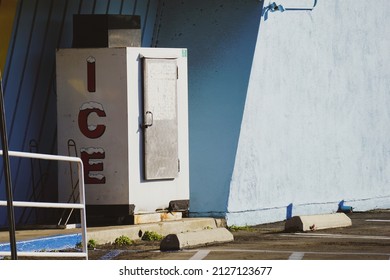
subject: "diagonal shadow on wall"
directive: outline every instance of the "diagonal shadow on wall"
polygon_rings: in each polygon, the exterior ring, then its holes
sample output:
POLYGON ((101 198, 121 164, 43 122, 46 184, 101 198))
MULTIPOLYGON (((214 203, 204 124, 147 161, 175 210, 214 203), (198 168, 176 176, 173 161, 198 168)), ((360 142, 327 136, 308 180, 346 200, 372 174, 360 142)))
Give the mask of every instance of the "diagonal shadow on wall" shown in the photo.
POLYGON ((249 79, 260 22, 263 1, 243 0, 202 0, 198 1, 182 0, 160 1, 160 7, 157 20, 154 41, 156 47, 181 47, 188 48, 189 91, 190 172, 190 211, 192 215, 204 215, 223 216, 227 209, 230 183, 234 166, 249 79))

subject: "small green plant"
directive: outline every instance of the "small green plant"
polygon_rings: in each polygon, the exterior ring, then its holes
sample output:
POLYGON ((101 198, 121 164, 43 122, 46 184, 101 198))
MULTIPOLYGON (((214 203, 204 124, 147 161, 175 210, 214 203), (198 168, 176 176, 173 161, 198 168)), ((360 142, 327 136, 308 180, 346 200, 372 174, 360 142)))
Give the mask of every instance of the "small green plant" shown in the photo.
MULTIPOLYGON (((89 241, 88 239, 87 248, 91 250, 92 250, 96 248, 97 246, 97 242, 95 240, 91 239, 89 241)), ((83 246, 82 247, 82 242, 78 242, 77 244, 76 242, 76 248, 82 248, 83 246)))
POLYGON ((254 231, 254 229, 248 226, 237 226, 233 225, 227 228, 231 231, 235 231, 233 232, 238 231, 254 231))
POLYGON ((94 239, 90 239, 89 241, 88 239, 87 248, 91 250, 92 250, 96 248, 97 247, 97 243, 94 239))
POLYGON ((153 231, 145 231, 145 232, 142 237, 142 240, 147 241, 159 241, 163 239, 163 236, 153 231))
POLYGON ((130 245, 134 243, 133 240, 132 240, 127 236, 122 235, 120 236, 119 237, 115 239, 114 244, 118 246, 126 246, 130 245))

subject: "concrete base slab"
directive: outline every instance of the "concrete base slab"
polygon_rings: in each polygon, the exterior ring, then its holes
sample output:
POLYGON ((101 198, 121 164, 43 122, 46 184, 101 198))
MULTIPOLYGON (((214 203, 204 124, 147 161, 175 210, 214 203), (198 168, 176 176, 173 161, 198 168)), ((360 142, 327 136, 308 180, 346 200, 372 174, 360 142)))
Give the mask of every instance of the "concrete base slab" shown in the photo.
POLYGON ((315 215, 299 216, 295 216, 285 222, 285 231, 291 232, 298 231, 311 231, 330 228, 345 227, 352 226, 352 221, 346 214, 342 213, 336 213, 332 214, 315 215))
POLYGON ((134 224, 136 225, 149 223, 153 223, 160 222, 161 220, 161 214, 159 213, 149 213, 147 214, 135 214, 134 217, 134 224))
POLYGON ((200 231, 206 229, 213 229, 218 227, 214 218, 185 218, 180 220, 174 221, 167 221, 163 222, 153 223, 134 225, 130 225, 114 226, 101 228, 97 227, 93 228, 88 228, 88 240, 93 239, 99 244, 113 243, 117 237, 124 235, 128 237, 133 240, 137 240, 141 239, 142 235, 147 231, 155 232, 161 235, 166 236, 170 234, 174 234, 186 232, 196 231, 200 231))
POLYGON ((230 242, 234 241, 234 238, 231 232, 230 232, 225 228, 217 228, 213 229, 206 229, 201 231, 180 233, 176 234, 169 234, 161 241, 160 246, 160 251, 169 251, 180 250, 184 248, 190 248, 208 245, 218 243, 223 243, 230 242))
POLYGON ((161 221, 174 221, 181 220, 182 218, 182 212, 168 212, 166 213, 161 213, 161 221))
POLYGON ((181 220, 182 218, 182 212, 156 212, 158 213, 154 213, 136 214, 134 216, 134 224, 137 225, 151 223, 155 223, 163 221, 172 221, 181 220))

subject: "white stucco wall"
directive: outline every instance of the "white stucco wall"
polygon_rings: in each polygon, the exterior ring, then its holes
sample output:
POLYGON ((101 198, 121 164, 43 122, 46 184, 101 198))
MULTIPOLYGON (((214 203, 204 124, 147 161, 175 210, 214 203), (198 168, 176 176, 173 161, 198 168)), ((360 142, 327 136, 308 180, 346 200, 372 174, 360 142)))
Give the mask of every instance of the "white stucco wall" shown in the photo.
MULTIPOLYGON (((287 206, 292 203, 292 215, 336 212, 340 200, 358 210, 390 207, 390 34, 389 2, 384 0, 374 1, 353 0, 333 1, 320 1, 312 12, 271 12, 266 22, 262 17, 249 84, 229 196, 227 218, 228 224, 246 225, 271 222, 285 219, 287 206)), ((294 0, 281 0, 276 3, 288 7, 294 0)))

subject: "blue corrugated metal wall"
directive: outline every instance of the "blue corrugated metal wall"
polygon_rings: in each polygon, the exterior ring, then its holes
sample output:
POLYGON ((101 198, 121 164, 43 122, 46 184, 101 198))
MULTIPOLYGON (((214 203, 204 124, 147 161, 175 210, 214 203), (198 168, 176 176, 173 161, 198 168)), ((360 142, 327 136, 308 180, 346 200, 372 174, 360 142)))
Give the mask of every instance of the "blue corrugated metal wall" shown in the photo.
MULTIPOLYGON (((56 154, 56 107, 55 74, 55 48, 69 48, 72 43, 72 14, 111 14, 140 15, 142 28, 142 46, 151 47, 155 19, 158 4, 158 0, 93 0, 20 0, 14 25, 13 33, 8 52, 7 60, 3 75, 7 124, 10 150, 23 151, 29 151, 52 154, 56 154)), ((14 159, 11 162, 11 168, 15 200, 27 200, 32 196, 33 184, 37 191, 34 195, 46 201, 56 200, 57 184, 56 167, 53 163, 14 159), (39 192, 40 188, 45 190, 40 196, 39 192)), ((6 208, 0 207, 0 225, 6 224, 6 208)), ((16 209, 16 219, 20 220, 24 209, 16 209)), ((0 187, 0 200, 5 198, 4 187, 0 187)), ((31 215, 30 221, 34 221, 34 215, 31 215)), ((29 216, 25 215, 23 223, 29 216)))

